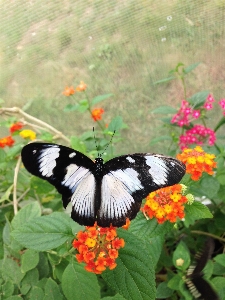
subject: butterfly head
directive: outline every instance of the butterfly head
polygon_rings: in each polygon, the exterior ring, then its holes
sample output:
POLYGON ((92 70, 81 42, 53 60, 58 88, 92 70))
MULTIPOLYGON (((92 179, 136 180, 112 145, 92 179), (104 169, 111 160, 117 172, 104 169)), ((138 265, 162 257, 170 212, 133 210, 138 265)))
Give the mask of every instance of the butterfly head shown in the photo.
POLYGON ((102 158, 100 156, 96 158, 95 161, 95 176, 100 177, 102 177, 103 167, 103 162, 104 162, 102 158))

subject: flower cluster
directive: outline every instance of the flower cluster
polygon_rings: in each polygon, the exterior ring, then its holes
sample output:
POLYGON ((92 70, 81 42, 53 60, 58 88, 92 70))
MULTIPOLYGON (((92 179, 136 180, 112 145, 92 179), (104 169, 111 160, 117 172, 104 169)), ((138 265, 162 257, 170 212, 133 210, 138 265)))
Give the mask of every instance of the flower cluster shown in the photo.
POLYGON ((216 101, 215 100, 211 94, 210 93, 207 97, 205 102, 203 106, 206 110, 211 110, 213 107, 212 103, 216 101))
POLYGON ((20 136, 25 139, 26 138, 31 140, 35 140, 36 138, 36 133, 34 131, 27 129, 28 130, 23 130, 20 132, 20 136))
POLYGON ((24 126, 25 125, 21 122, 17 122, 13 124, 12 124, 9 129, 11 135, 4 137, 0 139, 0 148, 3 148, 7 146, 10 147, 14 145, 15 141, 12 137, 12 135, 18 134, 23 138, 30 138, 28 139, 33 140, 36 138, 36 134, 34 131, 30 130, 24 130, 20 131, 24 126))
POLYGON ((14 142, 15 144, 15 141, 12 137, 11 135, 9 136, 7 136, 0 139, 0 148, 4 148, 6 146, 10 147, 13 146, 14 142))
POLYGON ((73 242, 73 247, 79 251, 76 255, 78 262, 82 262, 86 263, 85 269, 90 272, 101 274, 107 267, 111 270, 115 268, 117 264, 116 264, 115 260, 118 256, 118 250, 125 245, 124 240, 117 237, 116 228, 112 227, 106 228, 99 227, 96 223, 93 227, 86 227, 86 231, 78 231, 76 238, 73 242))
POLYGON ((104 113, 104 109, 100 108, 96 108, 92 110, 91 113, 92 117, 94 121, 97 121, 102 119, 102 114, 104 113))
POLYGON ((182 100, 181 107, 177 113, 175 114, 171 120, 171 123, 175 123, 181 127, 186 126, 187 126, 190 124, 190 120, 194 118, 195 119, 199 118, 200 114, 200 110, 193 110, 189 103, 185 100, 182 100))
POLYGON ((188 202, 187 197, 183 194, 184 190, 183 185, 179 184, 174 185, 160 189, 151 193, 146 197, 146 201, 144 207, 141 209, 143 213, 151 218, 155 217, 159 223, 163 223, 167 220, 173 223, 176 222, 177 218, 183 219, 185 214, 184 211, 184 204, 188 202))
POLYGON ((184 149, 182 153, 177 155, 177 158, 181 161, 186 165, 186 173, 191 174, 191 179, 195 181, 199 180, 199 179, 202 175, 203 172, 205 172, 209 174, 209 175, 213 175, 213 168, 216 168, 215 155, 206 153, 204 151, 200 146, 197 146, 193 149, 184 149))
POLYGON ((179 136, 179 145, 182 150, 186 148, 188 148, 188 146, 192 144, 201 145, 207 141, 210 146, 214 145, 214 144, 216 140, 215 132, 211 129, 203 126, 204 125, 196 125, 191 129, 186 131, 185 134, 179 136))
POLYGON ((225 115, 225 99, 221 99, 219 102, 219 104, 221 107, 223 111, 223 115, 225 115))
POLYGON ((76 93, 74 92, 81 92, 86 90, 87 86, 82 80, 79 85, 78 85, 75 90, 73 87, 74 86, 66 86, 63 92, 63 95, 67 96, 71 96, 72 95, 76 93))

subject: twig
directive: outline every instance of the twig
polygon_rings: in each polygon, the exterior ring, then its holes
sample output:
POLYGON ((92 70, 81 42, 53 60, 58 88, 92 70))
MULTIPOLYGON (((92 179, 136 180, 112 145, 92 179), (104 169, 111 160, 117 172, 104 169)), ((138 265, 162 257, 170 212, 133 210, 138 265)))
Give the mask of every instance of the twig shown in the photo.
POLYGON ((19 114, 25 118, 26 119, 36 123, 43 127, 47 128, 52 132, 59 138, 63 139, 64 140, 69 144, 70 144, 70 140, 61 132, 56 129, 47 123, 30 115, 26 113, 21 109, 17 107, 10 108, 6 108, 2 107, 4 108, 0 108, 0 114, 19 114))
POLYGON ((16 192, 17 186, 17 180, 20 166, 21 162, 21 155, 18 159, 15 169, 14 175, 13 188, 13 201, 14 215, 16 215, 18 211, 18 206, 17 191, 16 192))
POLYGON ((225 239, 217 236, 217 235, 212 234, 207 232, 197 230, 193 230, 190 232, 196 234, 201 235, 205 235, 221 241, 224 242, 225 242, 225 239))

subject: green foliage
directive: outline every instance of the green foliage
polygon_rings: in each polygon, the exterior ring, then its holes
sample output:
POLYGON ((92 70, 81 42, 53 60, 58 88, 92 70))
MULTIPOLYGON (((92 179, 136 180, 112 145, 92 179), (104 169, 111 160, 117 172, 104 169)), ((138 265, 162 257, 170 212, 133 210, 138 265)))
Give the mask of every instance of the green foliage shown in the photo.
MULTIPOLYGON (((84 228, 73 221, 63 210, 60 196, 50 184, 27 173, 20 163, 20 150, 29 141, 21 135, 23 128, 12 133, 14 141, 11 147, 2 146, 0 150, 0 233, 1 250, 0 255, 0 299, 76 299, 157 299, 193 299, 185 284, 186 272, 194 260, 193 253, 197 253, 204 243, 204 236, 209 235, 219 242, 224 244, 225 184, 225 174, 224 170, 225 150, 224 145, 215 145, 211 149, 204 147, 205 151, 216 154, 217 166, 215 175, 204 173, 198 180, 194 180, 187 173, 181 182, 187 186, 188 192, 191 200, 185 204, 185 218, 174 223, 166 222, 159 224, 156 218, 149 219, 140 211, 127 230, 117 229, 118 238, 125 240, 125 246, 119 250, 115 269, 107 269, 100 274, 89 273, 84 264, 78 262, 75 255, 79 252, 71 245, 77 233, 84 228), (202 200, 208 200, 210 204, 206 206, 202 200)), ((100 95, 90 98, 85 88, 69 96, 70 102, 64 109, 66 118, 72 118, 74 111, 87 114, 95 121, 95 128, 80 135, 68 137, 48 124, 32 117, 31 129, 37 128, 37 138, 54 143, 59 137, 63 143, 94 159, 100 152, 106 161, 115 156, 113 147, 121 141, 121 131, 127 128, 121 116, 116 116, 106 123, 100 103, 110 98, 113 94, 100 95), (97 114, 92 113, 97 108, 97 114)), ((209 260, 205 268, 206 277, 223 300, 225 294, 224 285, 225 257, 221 250, 222 244, 214 258, 209 260)), ((171 123, 171 114, 178 112, 173 107, 165 106, 154 109, 153 113, 168 115, 163 121, 170 134, 157 137, 152 143, 166 140, 171 143, 168 153, 174 155, 178 151, 179 131, 180 127, 171 123)), ((185 80, 188 74, 197 67, 198 63, 186 67, 180 62, 162 82, 178 78, 183 84, 185 96, 186 92, 185 80)), ((206 113, 202 108, 209 91, 202 91, 187 99, 189 104, 205 113, 201 118, 207 122, 206 113)), ((111 61, 114 49, 108 45, 98 50, 102 59, 111 61)), ((0 124, 9 128, 17 119, 11 118, 5 121, 0 124)), ((220 120, 215 128, 219 129, 225 122, 220 120)), ((61 43, 70 43, 70 34, 61 43)), ((1 111, 6 114, 10 111, 6 109, 1 111)), ((193 126, 192 122, 188 128, 193 126)))

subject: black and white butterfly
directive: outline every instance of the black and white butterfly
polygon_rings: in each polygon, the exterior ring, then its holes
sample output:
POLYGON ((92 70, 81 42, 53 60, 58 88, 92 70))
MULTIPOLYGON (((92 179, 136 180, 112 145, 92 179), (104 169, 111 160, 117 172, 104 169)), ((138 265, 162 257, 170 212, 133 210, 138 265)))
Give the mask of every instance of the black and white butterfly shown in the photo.
POLYGON ((186 280, 186 284, 192 294, 196 299, 200 298, 206 300, 219 300, 219 298, 217 294, 213 289, 209 283, 203 278, 204 275, 203 270, 207 262, 211 257, 214 250, 214 240, 211 238, 207 238, 207 239, 205 243, 203 251, 198 252, 195 256, 196 263, 192 266, 190 266, 187 272, 186 280))
POLYGON ((126 223, 126 218, 132 219, 135 218, 140 208, 142 200, 151 192, 163 187, 173 185, 179 182, 185 173, 185 165, 181 162, 173 158, 157 154, 141 153, 116 157, 104 163, 100 156, 93 161, 82 153, 67 147, 55 144, 43 143, 32 143, 25 146, 22 150, 22 160, 26 169, 32 174, 46 180, 56 187, 56 188, 62 195, 63 206, 66 207, 71 200, 72 204, 72 210, 71 215, 72 219, 82 225, 91 226, 97 221, 98 225, 104 227, 114 226, 119 227, 126 223))

